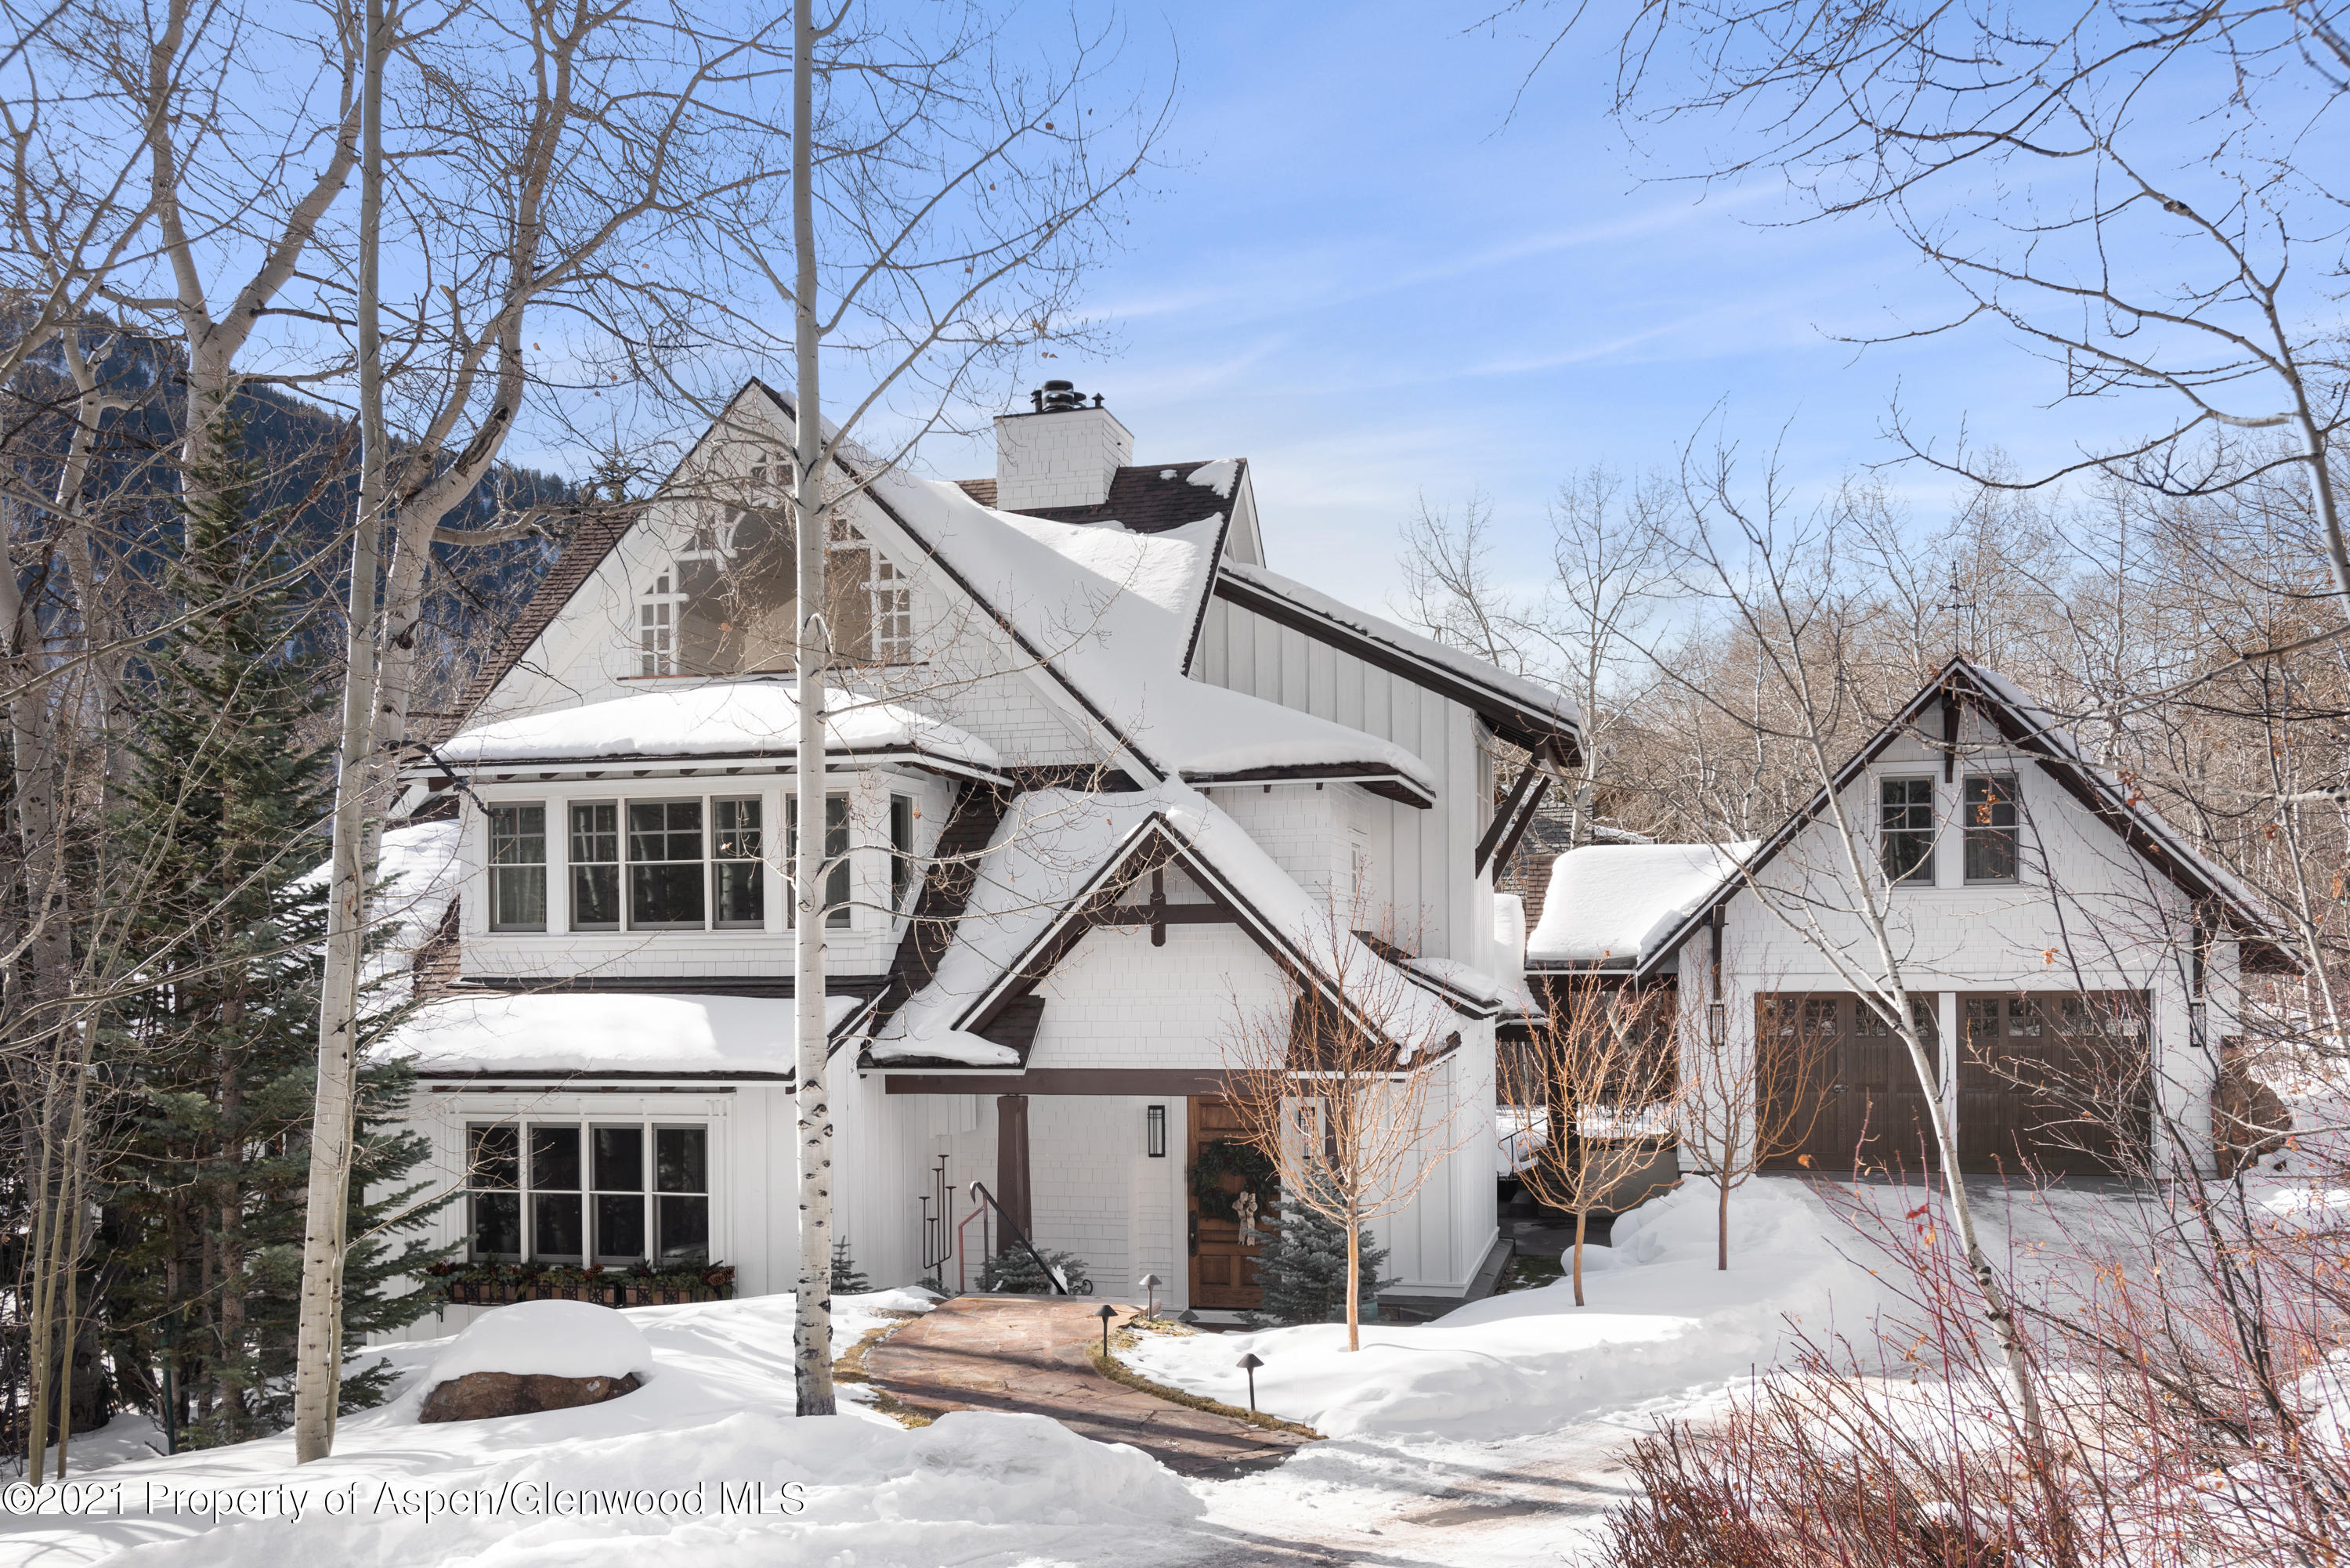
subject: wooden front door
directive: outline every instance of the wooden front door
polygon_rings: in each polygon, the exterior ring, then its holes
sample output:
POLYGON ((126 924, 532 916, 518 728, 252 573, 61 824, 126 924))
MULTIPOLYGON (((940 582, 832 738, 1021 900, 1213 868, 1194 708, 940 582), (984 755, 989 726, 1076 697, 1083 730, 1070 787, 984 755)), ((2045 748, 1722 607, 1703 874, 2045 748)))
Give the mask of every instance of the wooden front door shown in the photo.
MULTIPOLYGON (((1871 1008, 1851 993, 1771 994, 1757 998, 1756 1037, 1758 1050, 1816 1050, 1822 1054, 1814 1078, 1821 1085, 1822 1103, 1807 1140, 1791 1154, 1772 1162, 1772 1169, 1804 1168, 1824 1174, 1929 1168, 1938 1163, 1924 1091, 1901 1036, 1871 1008)), ((1913 1014, 1930 1055, 1939 1060, 1938 997, 1913 993, 1913 1014)))
MULTIPOLYGON (((1239 1116, 1222 1096, 1194 1096, 1189 1099, 1185 1161, 1190 1263, 1190 1301, 1193 1307, 1230 1310, 1255 1310, 1263 1305, 1263 1293, 1258 1275, 1260 1247, 1253 1241, 1243 1242, 1238 1220, 1204 1212, 1190 1179, 1203 1146, 1220 1141, 1244 1142, 1245 1136, 1239 1116)), ((1228 1191, 1237 1193, 1243 1184, 1237 1176, 1227 1174, 1222 1183, 1228 1191)), ((1274 1222, 1270 1213, 1258 1216, 1259 1233, 1274 1222)))
POLYGON ((2136 992, 1973 994, 1962 997, 1957 1131, 1962 1168, 1966 1171, 2086 1175, 2122 1171, 2143 1163, 2152 1133, 2145 997, 2136 992))

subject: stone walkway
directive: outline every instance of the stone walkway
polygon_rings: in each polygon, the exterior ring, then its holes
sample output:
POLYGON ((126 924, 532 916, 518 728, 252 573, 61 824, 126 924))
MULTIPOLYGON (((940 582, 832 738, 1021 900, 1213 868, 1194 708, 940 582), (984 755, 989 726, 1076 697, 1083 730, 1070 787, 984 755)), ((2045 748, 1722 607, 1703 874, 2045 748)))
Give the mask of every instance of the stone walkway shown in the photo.
MULTIPOLYGON (((963 1296, 948 1301, 876 1344, 863 1359, 868 1376, 900 1402, 927 1415, 963 1408, 1047 1415, 1088 1439, 1133 1444, 1180 1474, 1222 1480, 1278 1465, 1307 1439, 1165 1401, 1100 1376, 1087 1359, 1102 1335, 1098 1300, 1001 1296, 963 1296)), ((1120 1306, 1118 1323, 1136 1315, 1138 1308, 1120 1306)))

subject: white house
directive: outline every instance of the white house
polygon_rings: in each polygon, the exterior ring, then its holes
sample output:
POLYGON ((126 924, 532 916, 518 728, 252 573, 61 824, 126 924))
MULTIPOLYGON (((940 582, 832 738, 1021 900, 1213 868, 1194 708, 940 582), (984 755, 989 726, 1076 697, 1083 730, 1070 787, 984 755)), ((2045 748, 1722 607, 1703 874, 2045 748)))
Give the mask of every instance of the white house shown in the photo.
POLYGON ((1558 857, 1527 952, 1530 980, 1676 987, 1687 1028, 1721 1030, 1734 1051, 1751 1051, 1762 1032, 1802 1028, 1825 1038, 1827 1102, 1801 1155, 1814 1170, 1849 1171, 1855 1163, 1919 1165, 1923 1093, 1898 1038, 1856 992, 1884 985, 1887 969, 1861 915, 1863 883, 1887 911, 1892 959, 1939 1056, 1939 1085, 1964 1170, 2095 1173, 2116 1152, 2067 1100, 2087 1069, 2136 1083, 2144 1102, 2130 1135, 2163 1168, 2209 1161, 2213 1078, 2237 1022, 2242 973, 2293 971, 2291 945, 2259 896, 2200 853, 2026 694, 1996 674, 1955 659, 1836 774, 1835 813, 1825 790, 1757 844, 1580 846, 1558 857))
MULTIPOLYGON (((1521 1004, 1520 954, 1492 883, 1529 807, 1522 793, 1496 820, 1495 742, 1566 762, 1580 745, 1570 701, 1272 573, 1245 461, 1133 464, 1132 438, 1109 410, 1054 382, 1033 412, 999 418, 996 477, 950 484, 845 458, 829 570, 836 641, 851 660, 828 711, 827 1012, 834 1037, 837 1230, 877 1283, 975 1272, 981 1230, 966 1189, 977 1179, 1041 1246, 1079 1253, 1104 1291, 1156 1273, 1175 1305, 1252 1305, 1247 1237, 1197 1208, 1185 1177, 1197 1148, 1231 1127, 1219 1096, 1232 1026, 1347 962, 1388 966, 1409 986, 1417 1045, 1441 1056, 1440 1097, 1482 1126, 1491 1111, 1495 1019, 1521 1004)), ((418 1070, 411 1121, 432 1140, 439 1179, 467 1189, 440 1223, 473 1260, 608 1264, 704 1259, 734 1266, 743 1293, 787 1290, 795 1262, 788 828, 800 723, 789 680, 791 611, 787 400, 751 383, 650 503, 623 519, 583 525, 413 773, 400 843, 454 845, 438 934, 416 960, 424 1002, 393 1044, 418 1070)), ((1460 1297, 1497 1249, 1490 1150, 1474 1137, 1437 1163, 1411 1206, 1380 1226, 1399 1295, 1460 1297)))

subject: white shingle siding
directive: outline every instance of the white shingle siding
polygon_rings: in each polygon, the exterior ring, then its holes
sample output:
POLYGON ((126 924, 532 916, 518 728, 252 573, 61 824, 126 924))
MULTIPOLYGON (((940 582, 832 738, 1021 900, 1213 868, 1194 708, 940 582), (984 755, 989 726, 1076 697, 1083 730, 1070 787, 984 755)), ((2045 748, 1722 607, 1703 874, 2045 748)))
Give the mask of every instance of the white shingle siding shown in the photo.
POLYGON ((1003 510, 1023 511, 1096 505, 1106 500, 1116 469, 1131 462, 1133 436, 1107 409, 1090 408, 1038 414, 1000 416, 993 421, 998 449, 996 506, 1003 510))

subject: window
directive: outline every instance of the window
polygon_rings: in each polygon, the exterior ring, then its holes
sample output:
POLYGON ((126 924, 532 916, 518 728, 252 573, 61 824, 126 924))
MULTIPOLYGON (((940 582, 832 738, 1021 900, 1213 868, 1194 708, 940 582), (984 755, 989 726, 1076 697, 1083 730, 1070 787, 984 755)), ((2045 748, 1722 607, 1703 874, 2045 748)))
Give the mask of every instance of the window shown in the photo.
POLYGON ((911 591, 894 565, 876 552, 871 554, 872 576, 867 586, 870 593, 872 624, 871 656, 879 662, 903 661, 910 657, 913 644, 911 591))
POLYGON ((712 800, 712 870, 715 890, 715 924, 721 928, 757 928, 764 924, 764 865, 762 857, 761 802, 754 798, 712 800))
POLYGON ((655 1129, 656 1151, 655 1164, 657 1256, 662 1262, 708 1261, 709 1215, 706 1128, 665 1127, 655 1129))
POLYGON ((892 909, 903 913, 913 882, 915 839, 914 836, 915 803, 911 796, 893 794, 889 797, 890 885, 892 909))
POLYGON ((581 803, 570 806, 570 843, 571 929, 575 930, 617 930, 620 924, 619 806, 612 803, 581 803))
POLYGON ((1880 781, 1880 851, 1882 869, 1889 882, 1933 883, 1933 784, 1930 778, 1887 778, 1880 781))
POLYGON ((488 811, 490 841, 491 927, 493 930, 545 930, 546 919, 546 812, 543 805, 492 805, 488 811))
POLYGON ((702 843, 702 801, 694 799, 629 803, 627 809, 629 885, 629 923, 633 929, 701 927, 704 919, 704 874, 702 843))
POLYGON ((583 1258, 582 1169, 579 1127, 576 1125, 532 1125, 528 1129, 531 1239, 533 1257, 583 1258))
POLYGON ((707 1262, 710 1227, 707 1127, 637 1123, 532 1122, 471 1125, 468 1128, 472 1254, 475 1257, 626 1264, 648 1261, 707 1262))
POLYGON ((2015 784, 2013 775, 1970 775, 1964 780, 1962 821, 1965 881, 1971 882, 2009 882, 2018 879, 2019 837, 2015 784))
MULTIPOLYGON (((1939 1044, 1939 1003, 1937 996, 1911 995, 1910 1014, 1913 1025, 1922 1044, 1931 1048, 1939 1044)), ((1897 1033, 1876 1007, 1865 1001, 1856 1001, 1856 1035, 1872 1039, 1892 1039, 1897 1033)))
POLYGON ((519 1152, 520 1128, 513 1124, 469 1127, 467 1181, 469 1189, 471 1246, 474 1256, 519 1258, 523 1252, 519 1152))
MULTIPOLYGON (((847 858, 850 846, 848 805, 846 794, 831 794, 827 796, 824 853, 828 865, 821 897, 826 909, 826 926, 834 929, 847 929, 851 924, 851 870, 847 858)), ((798 848, 798 797, 795 794, 787 798, 787 834, 790 845, 786 858, 787 877, 795 889, 791 923, 796 923, 796 858, 798 848)))
POLYGON ((591 1129, 591 1173, 594 1189, 594 1248, 598 1262, 629 1262, 646 1257, 645 1168, 645 1129, 639 1126, 597 1126, 591 1129))
POLYGON ((680 596, 672 592, 671 574, 661 573, 640 602, 638 638, 640 676, 650 677, 675 674, 674 635, 680 596))

